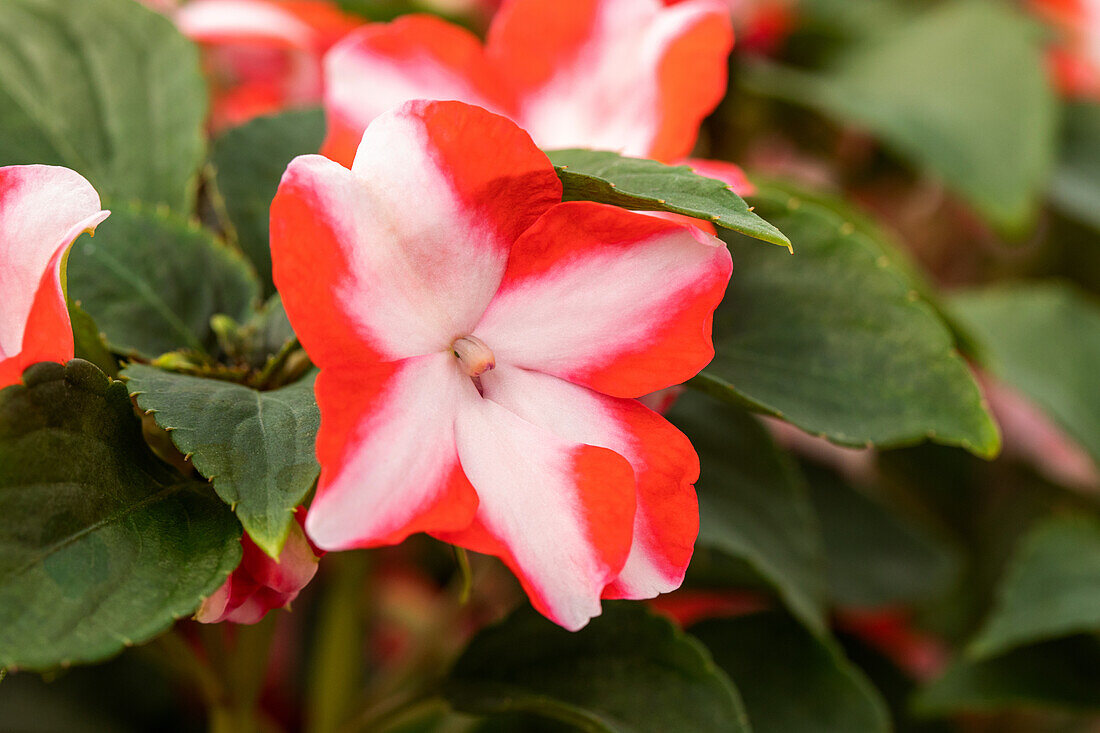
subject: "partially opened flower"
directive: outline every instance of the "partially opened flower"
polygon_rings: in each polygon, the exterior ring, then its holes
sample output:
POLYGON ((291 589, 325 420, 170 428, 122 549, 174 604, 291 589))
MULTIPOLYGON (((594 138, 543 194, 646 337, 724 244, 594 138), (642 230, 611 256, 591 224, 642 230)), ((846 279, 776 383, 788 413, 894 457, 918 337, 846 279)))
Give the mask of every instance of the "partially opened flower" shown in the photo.
POLYGON ((320 552, 311 545, 302 529, 304 511, 299 509, 292 524, 284 547, 277 560, 272 559, 245 534, 242 538, 242 561, 217 591, 204 601, 194 617, 201 623, 217 623, 225 621, 243 624, 256 624, 271 610, 287 607, 316 574, 320 552))
POLYGON ((419 100, 380 116, 367 129, 350 170, 321 156, 300 156, 289 165, 271 208, 274 279, 295 330, 320 371, 316 386, 322 421, 317 446, 322 478, 305 527, 316 545, 331 550, 393 544, 418 531, 504 560, 518 576, 536 607, 561 625, 576 630, 600 611, 599 597, 650 597, 679 586, 691 555, 698 521, 694 488, 699 462, 687 438, 634 398, 688 379, 711 360, 710 323, 732 271, 731 257, 721 242, 690 227, 590 202, 561 203, 561 184, 544 154, 509 120, 468 104, 419 100))
MULTIPOLYGON (((494 17, 485 47, 471 32, 430 16, 405 16, 392 23, 363 26, 334 47, 325 59, 327 136, 322 153, 349 165, 364 129, 379 114, 401 102, 416 98, 453 99, 475 104, 508 117, 525 129, 544 149, 588 147, 675 163, 691 153, 702 121, 725 95, 728 56, 733 42, 729 11, 723 0, 688 0, 667 8, 658 0, 511 0, 494 17)), ((736 167, 725 163, 730 179, 721 179, 744 190, 745 180, 736 167)))
POLYGON ((1100 99, 1100 0, 1030 0, 1034 10, 1060 30, 1061 37, 1050 55, 1056 80, 1064 93, 1071 96, 1100 99))
POLYGON ((211 118, 215 128, 242 123, 256 116, 317 103, 322 95, 321 61, 325 51, 361 22, 342 12, 331 0, 194 0, 175 11, 174 20, 182 32, 204 47, 204 63, 211 78, 214 96, 211 118))
POLYGON ((0 333, 0 387, 16 383, 27 366, 40 361, 67 361, 73 357, 74 342, 62 279, 62 267, 68 248, 81 233, 92 230, 110 214, 101 209, 98 194, 82 176, 67 168, 39 165, 0 167, 0 333))

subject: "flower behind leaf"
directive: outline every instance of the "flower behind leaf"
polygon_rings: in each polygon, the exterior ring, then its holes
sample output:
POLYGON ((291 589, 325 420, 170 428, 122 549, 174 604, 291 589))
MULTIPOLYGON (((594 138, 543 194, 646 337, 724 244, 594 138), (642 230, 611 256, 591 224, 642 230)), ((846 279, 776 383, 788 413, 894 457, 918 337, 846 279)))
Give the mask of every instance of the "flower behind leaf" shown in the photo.
POLYGON ((56 166, 28 165, 0 167, 0 331, 0 387, 16 383, 27 366, 40 361, 66 362, 73 357, 74 344, 62 277, 63 262, 69 247, 82 232, 91 231, 110 214, 101 210, 99 196, 88 181, 72 170, 56 166))
POLYGON ((319 558, 323 553, 312 546, 302 529, 306 511, 299 509, 290 528, 285 545, 277 560, 272 559, 246 535, 242 536, 243 553, 241 562, 217 591, 205 600, 194 616, 200 623, 217 623, 225 621, 243 624, 256 624, 271 610, 287 607, 316 574, 319 558))

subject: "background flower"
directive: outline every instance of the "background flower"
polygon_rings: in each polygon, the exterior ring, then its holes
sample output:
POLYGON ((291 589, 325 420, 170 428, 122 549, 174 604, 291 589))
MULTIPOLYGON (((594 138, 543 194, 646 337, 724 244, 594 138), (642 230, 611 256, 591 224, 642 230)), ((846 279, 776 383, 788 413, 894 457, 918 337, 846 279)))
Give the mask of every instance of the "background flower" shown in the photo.
POLYGON ((0 306, 0 387, 18 382, 22 372, 27 366, 40 361, 67 361, 73 357, 73 340, 62 276, 63 263, 68 248, 81 233, 94 230, 110 213, 100 209, 99 196, 86 180, 71 170, 52 166, 30 165, 0 167, 0 292, 3 296, 0 306))

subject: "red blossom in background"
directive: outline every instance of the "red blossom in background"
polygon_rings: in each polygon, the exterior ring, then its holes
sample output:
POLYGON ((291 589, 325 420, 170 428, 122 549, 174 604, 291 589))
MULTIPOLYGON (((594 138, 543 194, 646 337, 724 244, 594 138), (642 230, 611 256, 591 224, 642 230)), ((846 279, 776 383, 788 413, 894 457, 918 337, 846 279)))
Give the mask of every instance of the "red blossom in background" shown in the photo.
POLYGON ((110 213, 101 209, 98 194, 84 178, 68 168, 39 165, 0 167, 0 328, 0 387, 16 383, 27 366, 40 361, 66 362, 73 357, 74 342, 61 275, 62 264, 69 246, 82 232, 94 230, 110 213))
MULTIPOLYGON (((794 4, 796 0, 725 0, 733 19, 733 23, 738 35, 738 49, 758 53, 772 53, 793 29, 795 19, 794 4)), ((666 5, 675 5, 687 0, 664 0, 666 5)))
POLYGON ((175 11, 174 20, 182 32, 204 47, 204 62, 214 90, 211 124, 216 129, 243 123, 256 116, 318 103, 322 96, 321 60, 327 49, 362 22, 343 13, 330 0, 194 0, 175 11))
POLYGON ((1100 470, 1087 451, 1050 418, 1044 411, 1017 389, 987 374, 979 372, 978 376, 991 409, 1003 433, 1005 456, 1024 460, 1032 464, 1043 476, 1061 485, 1084 491, 1100 492, 1100 470))
MULTIPOLYGON (((349 165, 364 129, 379 114, 401 102, 421 98, 462 100, 508 117, 529 132, 537 144, 546 149, 581 147, 604 149, 671 162, 680 161, 692 151, 700 124, 724 96, 727 78, 727 61, 733 42, 728 9, 721 0, 690 0, 665 8, 659 0, 515 0, 505 4, 492 21, 485 46, 469 31, 431 16, 409 15, 388 24, 373 24, 359 29, 333 48, 325 60, 325 103, 329 128, 323 154, 349 165)), ((743 174, 734 164, 720 163, 709 169, 740 192, 747 191, 743 174)))
POLYGON ((1051 61, 1056 80, 1063 92, 1070 96, 1100 99, 1100 0, 1031 0, 1031 5, 1037 13, 1057 28, 1061 37, 1051 52, 1051 61))
POLYGON ((511 121, 470 105, 417 100, 378 118, 367 131, 350 170, 321 156, 298 157, 288 168, 271 209, 274 278, 297 334, 321 373, 315 386, 323 420, 316 450, 323 470, 306 528, 317 545, 330 550, 393 544, 418 531, 504 560, 519 578, 537 609, 566 628, 579 628, 600 611, 599 597, 651 597, 681 584, 699 526, 694 488, 699 462, 687 438, 633 398, 686 380, 711 360, 710 322, 731 273, 731 257, 721 242, 690 227, 593 203, 561 203, 561 185, 548 160, 511 121))
POLYGON ((292 524, 284 548, 277 561, 266 554, 245 533, 242 537, 243 556, 240 564, 217 591, 204 601, 194 617, 201 623, 217 623, 225 621, 243 624, 256 624, 271 610, 287 607, 316 574, 319 558, 323 553, 311 545, 302 528, 306 510, 299 509, 292 524))

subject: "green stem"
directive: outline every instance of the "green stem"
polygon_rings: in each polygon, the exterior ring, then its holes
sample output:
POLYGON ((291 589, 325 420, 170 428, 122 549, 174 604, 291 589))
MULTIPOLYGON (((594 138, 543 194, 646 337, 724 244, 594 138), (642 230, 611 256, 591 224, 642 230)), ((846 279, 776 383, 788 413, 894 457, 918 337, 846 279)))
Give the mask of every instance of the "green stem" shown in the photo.
POLYGON ((368 555, 361 551, 334 554, 325 560, 328 565, 328 584, 320 600, 320 610, 307 689, 307 733, 333 733, 347 717, 358 696, 364 681, 365 586, 368 567, 368 555))
POLYGON ((280 350, 269 360, 255 380, 257 388, 262 389, 267 388, 272 379, 285 365, 291 354, 301 347, 297 336, 282 346, 280 350))
POLYGON ((207 662, 199 657, 189 642, 180 636, 177 631, 173 630, 156 639, 156 645, 163 653, 166 660, 176 672, 190 681, 197 689, 208 709, 212 710, 224 705, 226 697, 225 688, 221 680, 207 662))
POLYGON ((461 581, 461 585, 459 593, 459 604, 464 606, 468 603, 472 593, 473 587, 473 579, 468 555, 466 549, 456 546, 452 546, 457 565, 459 570, 461 581))
POLYGON ((265 728, 257 709, 257 704, 267 670, 267 659, 277 620, 277 611, 255 625, 212 624, 200 626, 199 633, 210 664, 206 666, 217 686, 207 696, 210 733, 257 733, 265 728), (227 643, 226 635, 231 631, 235 634, 232 645, 227 643))

